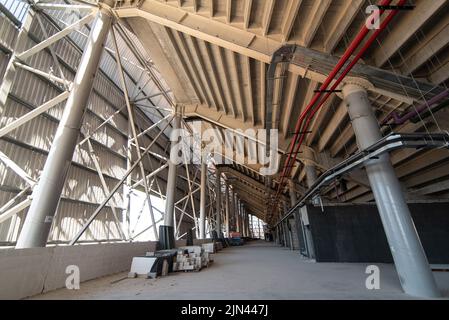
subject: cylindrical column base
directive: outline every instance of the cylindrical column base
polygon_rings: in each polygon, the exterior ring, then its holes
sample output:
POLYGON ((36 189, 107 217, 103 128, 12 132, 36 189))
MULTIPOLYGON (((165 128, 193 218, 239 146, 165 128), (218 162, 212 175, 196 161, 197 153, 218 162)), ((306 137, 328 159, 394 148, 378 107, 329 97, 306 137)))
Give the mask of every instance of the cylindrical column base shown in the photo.
POLYGON ((176 244, 174 234, 174 227, 172 226, 160 225, 159 228, 159 250, 165 250, 172 249, 176 247, 176 244))

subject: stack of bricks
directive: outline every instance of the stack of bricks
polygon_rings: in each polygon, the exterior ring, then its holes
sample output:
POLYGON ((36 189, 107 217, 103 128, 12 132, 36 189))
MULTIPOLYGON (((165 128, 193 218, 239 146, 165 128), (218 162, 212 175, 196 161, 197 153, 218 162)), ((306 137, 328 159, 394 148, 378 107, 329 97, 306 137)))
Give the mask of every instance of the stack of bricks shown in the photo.
POLYGON ((211 254, 200 246, 187 246, 178 248, 176 260, 173 264, 173 271, 200 271, 203 267, 207 267, 211 261, 211 254))

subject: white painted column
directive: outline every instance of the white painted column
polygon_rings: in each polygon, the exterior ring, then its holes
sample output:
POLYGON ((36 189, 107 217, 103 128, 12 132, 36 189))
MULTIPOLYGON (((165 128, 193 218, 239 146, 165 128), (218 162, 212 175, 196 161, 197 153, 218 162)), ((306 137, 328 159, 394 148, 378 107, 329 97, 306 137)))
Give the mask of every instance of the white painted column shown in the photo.
MULTIPOLYGON (((103 45, 109 33, 113 17, 110 10, 103 8, 98 11, 89 36, 86 47, 83 52, 78 70, 75 76, 71 90, 65 106, 63 115, 59 124, 42 172, 38 183, 33 191, 31 204, 15 248, 45 247, 47 240, 71 163, 85 112, 103 51, 103 45)), ((104 1, 109 5, 112 1, 104 1)))

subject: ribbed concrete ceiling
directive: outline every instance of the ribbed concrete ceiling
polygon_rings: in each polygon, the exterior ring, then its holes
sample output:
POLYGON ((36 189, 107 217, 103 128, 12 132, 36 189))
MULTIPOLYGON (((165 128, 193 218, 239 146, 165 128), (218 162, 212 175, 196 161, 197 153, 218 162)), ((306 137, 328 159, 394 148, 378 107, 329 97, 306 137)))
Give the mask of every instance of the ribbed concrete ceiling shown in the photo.
MULTIPOLYGON (((318 51, 330 57, 341 55, 366 20, 365 9, 371 1, 351 0, 211 0, 168 1, 144 0, 123 2, 117 13, 125 19, 142 42, 172 90, 177 102, 185 106, 185 116, 198 117, 214 127, 239 129, 264 128, 266 77, 267 68, 273 52, 287 42, 318 51)), ((415 10, 400 12, 363 59, 364 64, 392 71, 435 86, 447 87, 449 76, 449 56, 447 31, 449 24, 449 1, 443 0, 410 1, 416 4, 415 10)), ((339 96, 334 95, 316 115, 305 144, 315 152, 318 171, 324 171, 356 151, 357 147, 346 109, 339 96)), ((448 189, 436 187, 439 180, 449 176, 449 153, 445 150, 420 151, 407 149, 393 152, 392 159, 400 179, 413 197, 428 198, 434 194, 440 197, 449 197, 448 189)), ((279 124, 281 154, 286 152, 298 117, 327 74, 307 72, 306 68, 290 65, 282 86, 276 86, 275 97, 279 97, 281 112, 279 124)), ((410 96, 405 92, 375 88, 369 92, 369 97, 380 121, 392 110, 404 111, 419 103, 422 97, 410 96)), ((364 173, 356 172, 345 177, 339 188, 330 189, 325 196, 332 201, 371 201, 372 197, 364 173)), ((449 112, 443 109, 434 117, 429 117, 417 123, 408 122, 402 125, 384 128, 386 134, 392 129, 397 132, 436 131, 449 128, 449 112)), ((248 164, 235 162, 231 168, 255 180, 254 184, 265 183, 266 178, 261 176, 248 164)), ((299 194, 303 187, 305 174, 300 155, 292 171, 299 194)), ((241 183, 231 182, 242 194, 246 192, 257 195, 251 188, 244 188, 241 183)), ((264 211, 247 200, 250 209, 264 219, 264 211)), ((276 175, 270 187, 275 187, 276 175)))

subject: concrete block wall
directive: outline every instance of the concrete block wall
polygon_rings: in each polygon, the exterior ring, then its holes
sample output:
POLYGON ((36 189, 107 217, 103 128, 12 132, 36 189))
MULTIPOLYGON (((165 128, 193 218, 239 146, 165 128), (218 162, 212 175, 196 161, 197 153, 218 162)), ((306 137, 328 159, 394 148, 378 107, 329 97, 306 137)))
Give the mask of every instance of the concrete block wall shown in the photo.
POLYGON ((16 250, 12 248, 10 249, 0 249, 0 299, 18 299, 40 293, 43 289, 52 257, 54 248, 37 248, 16 250))
POLYGON ((0 249, 0 299, 20 299, 56 289, 65 287, 65 281, 68 276, 65 272, 68 265, 77 265, 80 270, 80 278, 81 282, 129 270, 134 256, 143 255, 148 251, 155 251, 157 242, 141 242, 138 243, 96 244, 24 249, 0 249))
MULTIPOLYGON (((201 245, 205 243, 209 243, 214 241, 211 239, 193 239, 193 244, 196 245, 201 245)), ((176 247, 179 247, 186 246, 186 239, 179 239, 181 240, 176 240, 176 247)))
POLYGON ((186 246, 186 239, 179 239, 181 240, 177 240, 176 239, 175 244, 177 248, 179 247, 186 246))
POLYGON ((205 243, 209 243, 213 242, 213 239, 209 238, 211 239, 194 239, 193 241, 194 245, 201 245, 205 243))

